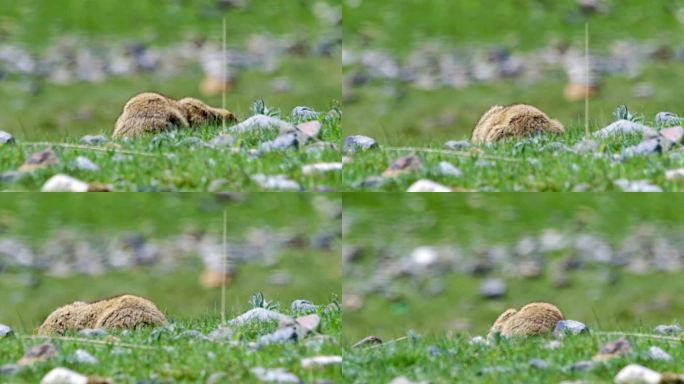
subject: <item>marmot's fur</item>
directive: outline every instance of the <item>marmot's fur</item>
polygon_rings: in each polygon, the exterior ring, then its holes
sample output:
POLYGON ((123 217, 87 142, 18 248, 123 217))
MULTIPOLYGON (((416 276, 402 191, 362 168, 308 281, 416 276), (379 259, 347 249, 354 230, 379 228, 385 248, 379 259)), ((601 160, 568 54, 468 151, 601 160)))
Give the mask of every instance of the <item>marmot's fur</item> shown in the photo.
POLYGON ((489 335, 490 337, 497 333, 504 337, 515 336, 528 336, 545 334, 553 331, 559 321, 564 320, 562 312, 554 305, 547 303, 535 302, 526 305, 519 310, 513 309, 508 309, 499 316, 491 327, 489 335))
POLYGON ((224 119, 231 122, 236 120, 235 115, 229 111, 211 107, 196 99, 188 98, 177 101, 157 93, 141 93, 130 99, 125 105, 122 113, 116 121, 113 137, 119 137, 134 136, 143 133, 156 133, 175 128, 195 127, 207 124, 212 124, 220 122, 224 119))
POLYGON ((165 324, 167 321, 165 317, 151 301, 137 296, 129 295, 124 295, 90 303, 82 302, 75 302, 59 308, 51 313, 37 330, 37 334, 63 334, 68 331, 76 331, 87 328, 122 329, 135 329, 146 326, 157 326, 165 324))
POLYGON ((489 109, 480 119, 472 134, 472 141, 476 143, 491 142, 497 141, 509 137, 516 137, 525 136, 536 133, 542 133, 546 132, 551 133, 562 134, 565 132, 562 124, 556 120, 551 119, 540 110, 532 106, 523 104, 517 104, 508 106, 495 106, 489 109))

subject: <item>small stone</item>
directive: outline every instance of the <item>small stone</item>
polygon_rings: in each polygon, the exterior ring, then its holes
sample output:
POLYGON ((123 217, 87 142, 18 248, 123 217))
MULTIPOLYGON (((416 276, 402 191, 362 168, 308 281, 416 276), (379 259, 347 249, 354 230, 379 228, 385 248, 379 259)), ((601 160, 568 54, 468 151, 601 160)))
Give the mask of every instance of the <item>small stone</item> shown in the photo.
POLYGON ((491 278, 493 279, 488 279, 481 284, 480 291, 481 296, 487 299, 499 299, 505 296, 507 292, 507 287, 504 281, 496 278, 491 278))
POLYGON ((622 157, 627 158, 637 156, 651 155, 663 153, 663 147, 660 139, 656 138, 645 140, 638 144, 624 149, 622 153, 622 157))
POLYGON ((273 140, 267 141, 260 144, 259 150, 262 152, 270 152, 280 150, 298 149, 299 145, 299 141, 296 134, 292 133, 287 133, 280 136, 273 140))
POLYGON ((216 149, 223 149, 232 147, 235 143, 235 138, 231 135, 222 134, 214 137, 209 143, 210 146, 216 149))
POLYGON ((585 324, 578 321, 572 320, 562 320, 557 323, 553 333, 554 336, 577 335, 587 333, 589 333, 589 328, 585 324))
POLYGON ((468 149, 472 146, 470 142, 466 140, 462 140, 458 141, 449 141, 444 144, 444 148, 449 150, 460 151, 468 149))
POLYGON ((353 136, 349 136, 345 139, 344 148, 343 148, 345 153, 353 153, 355 152, 369 150, 378 148, 378 143, 373 139, 369 137, 360 135, 353 136))
POLYGON ((17 364, 7 364, 0 366, 0 376, 12 376, 18 373, 22 368, 22 366, 17 364))
POLYGON ((684 122, 684 118, 678 117, 675 113, 669 112, 660 112, 656 114, 655 120, 656 124, 663 126, 671 126, 678 125, 684 122))
POLYGON ((658 325, 654 330, 656 334, 663 335, 672 335, 679 334, 683 332, 683 329, 677 324, 674 324, 670 325, 658 325))
POLYGON ((258 343, 261 345, 275 344, 280 343, 293 342, 298 340, 300 335, 297 331, 297 328, 294 326, 285 326, 287 327, 280 328, 272 333, 263 335, 259 338, 258 343))
POLYGON ((223 372, 216 372, 211 374, 208 378, 206 382, 206 384, 216 384, 225 383, 229 382, 227 373, 223 372))
POLYGON ((102 144, 108 142, 108 138, 106 136, 102 135, 87 135, 82 137, 80 141, 84 144, 89 145, 97 145, 102 144))
POLYGON ((20 168, 20 171, 25 172, 29 172, 33 171, 37 169, 49 167, 58 163, 59 159, 56 153, 50 148, 43 151, 37 152, 31 155, 20 168))
POLYGON ((402 157, 394 161, 387 170, 382 174, 386 177, 393 177, 398 176, 415 171, 419 170, 422 166, 421 159, 414 155, 410 155, 408 156, 402 157))
POLYGON ((0 176, 0 182, 9 183, 15 183, 19 181, 25 174, 23 172, 17 171, 6 171, 8 172, 1 173, 0 176))
POLYGON ((684 137, 684 129, 680 126, 675 126, 677 127, 673 127, 662 129, 660 132, 661 135, 670 141, 674 143, 680 143, 684 137))
POLYGON ((587 372, 592 370, 597 364, 596 362, 590 361, 581 361, 568 365, 565 369, 571 372, 587 372))
POLYGON ((647 137, 657 136, 657 131, 652 128, 639 123, 634 122, 627 120, 619 120, 598 131, 594 132, 593 136, 600 138, 606 138, 627 135, 640 134, 647 137))
POLYGON ((455 177, 461 177, 463 176, 463 172, 452 164, 446 161, 441 161, 439 164, 439 172, 441 175, 455 177))
POLYGON ((318 310, 318 306, 314 305, 314 304, 307 300, 303 300, 299 299, 301 300, 294 300, 291 304, 290 308, 291 312, 305 312, 303 313, 311 312, 315 312, 318 310))
POLYGON ((269 369, 261 367, 254 367, 249 370, 257 377, 257 379, 263 382, 288 383, 300 383, 300 379, 295 375, 286 371, 284 368, 275 368, 269 369))
POLYGON ((79 156, 75 159, 74 163, 74 167, 80 170, 91 171, 96 172, 100 170, 100 167, 89 159, 83 156, 79 156))
POLYGON ((621 338, 615 341, 610 342, 601 347, 599 351, 592 359, 593 361, 600 362, 610 360, 610 359, 624 355, 630 354, 634 351, 631 344, 626 338, 621 338))
POLYGON ((301 360, 301 366, 306 369, 308 368, 321 367, 325 366, 332 365, 342 364, 342 356, 314 356, 316 357, 305 358, 301 360))
POLYGON ((648 349, 647 356, 648 358, 653 360, 668 361, 673 361, 673 360, 672 356, 662 349, 656 346, 652 346, 648 349))
POLYGON ((79 349, 75 351, 73 356, 75 361, 79 363, 90 364, 97 364, 99 363, 98 359, 88 352, 84 350, 80 349, 79 349))
POLYGON ((88 377, 71 370, 62 367, 58 367, 53 369, 46 374, 41 380, 40 384, 88 384, 88 377))
POLYGON ((229 183, 230 182, 226 179, 220 178, 221 179, 216 179, 211 181, 208 186, 207 189, 208 192, 217 192, 221 191, 225 189, 229 183))
POLYGON ((382 344, 382 340, 379 338, 375 336, 369 336, 365 338, 352 345, 352 348, 363 348, 368 347, 374 345, 378 345, 382 344))
POLYGON ((234 332, 231 328, 227 327, 222 327, 220 326, 210 332, 207 336, 208 340, 216 342, 222 342, 231 341, 234 336, 234 332))
POLYGON ((50 342, 46 342, 32 347, 25 352, 24 356, 17 362, 21 365, 28 365, 38 361, 46 360, 54 357, 58 355, 58 350, 56 346, 50 342))
POLYGON ((416 193, 425 192, 440 193, 453 192, 449 188, 443 185, 430 180, 425 179, 421 179, 412 184, 408 189, 407 192, 411 192, 416 193))
POLYGON ((646 180, 639 180, 633 181, 624 179, 620 179, 615 181, 615 185, 617 186, 625 192, 663 192, 661 187, 650 183, 650 181, 646 180))
POLYGON ((317 163, 315 164, 307 164, 302 167, 302 174, 309 176, 311 175, 332 172, 336 171, 340 171, 344 168, 342 163, 317 163))
POLYGON ((291 120, 294 122, 301 121, 306 122, 319 119, 319 115, 316 111, 309 107, 303 106, 296 106, 291 112, 291 120))
POLYGON ((100 328, 90 329, 91 328, 87 328, 79 331, 78 332, 79 335, 83 337, 90 338, 96 338, 103 337, 107 335, 107 333, 104 329, 100 328))
POLYGON ((618 372, 618 373, 615 377, 615 384, 657 384, 661 382, 662 376, 661 374, 650 369, 637 364, 629 364, 618 372))
POLYGON ((291 318, 287 316, 274 311, 263 308, 254 308, 235 318, 229 321, 229 324, 235 326, 241 326, 249 323, 256 322, 292 322, 291 318))
POLYGON ((245 120, 239 124, 231 127, 231 131, 241 133, 257 130, 266 130, 275 128, 282 132, 290 132, 294 130, 294 127, 290 124, 280 119, 274 117, 258 114, 260 115, 255 115, 245 120))
POLYGON ((357 187, 359 188, 366 189, 377 189, 381 187, 386 183, 388 179, 385 178, 380 176, 371 176, 357 183, 357 187))
POLYGON ((296 182, 288 178, 284 175, 279 175, 269 176, 261 174, 257 174, 252 177, 252 180, 262 188, 267 189, 273 190, 288 191, 301 191, 301 186, 296 182))
POLYGON ((321 132, 322 126, 319 121, 308 121, 310 122, 303 123, 296 126, 297 130, 304 134, 307 138, 307 139, 311 138, 315 138, 319 137, 321 132))
POLYGON ((573 146, 572 150, 577 153, 595 153, 597 152, 599 147, 599 143, 597 141, 591 140, 583 140, 579 142, 578 142, 573 146))
POLYGON ((543 347, 544 349, 553 350, 559 349, 563 347, 563 342, 559 340, 551 340, 544 344, 543 347))
POLYGON ((62 174, 58 174, 53 176, 45 182, 41 189, 42 192, 88 192, 89 188, 88 184, 82 181, 67 175, 62 174))
POLYGON ((15 142, 15 139, 10 133, 0 130, 0 145, 9 144, 11 144, 15 142))
POLYGON ((545 360, 537 358, 532 358, 534 359, 529 360, 528 365, 531 367, 539 369, 546 369, 550 367, 550 364, 545 360))
POLYGON ((320 326, 321 320, 320 315, 315 314, 308 315, 296 318, 296 323, 306 331, 309 332, 313 332, 317 330, 320 326))
POLYGON ((12 328, 6 325, 2 324, 0 324, 0 339, 3 338, 8 337, 13 335, 13 331, 12 328))
POLYGON ((474 336, 476 337, 472 337, 468 342, 469 345, 473 345, 488 346, 489 344, 489 342, 484 337, 480 336, 474 336))

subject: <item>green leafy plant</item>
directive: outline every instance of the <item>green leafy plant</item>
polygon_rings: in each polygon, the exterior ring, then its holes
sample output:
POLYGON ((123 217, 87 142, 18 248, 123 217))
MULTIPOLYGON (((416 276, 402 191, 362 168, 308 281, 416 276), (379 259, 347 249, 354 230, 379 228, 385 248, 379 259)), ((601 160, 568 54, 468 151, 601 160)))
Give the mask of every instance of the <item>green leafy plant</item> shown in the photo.
POLYGON ((627 120, 632 122, 643 123, 645 119, 643 115, 639 115, 633 114, 629 111, 627 105, 618 105, 613 115, 616 120, 627 120))
POLYGON ((260 114, 272 117, 279 117, 281 113, 279 109, 271 108, 267 106, 263 99, 258 99, 252 103, 250 107, 250 111, 252 115, 256 115, 260 114))
POLYGON ((250 297, 249 303, 252 308, 262 308, 270 310, 275 310, 280 306, 276 303, 266 300, 266 299, 262 292, 257 292, 250 297))

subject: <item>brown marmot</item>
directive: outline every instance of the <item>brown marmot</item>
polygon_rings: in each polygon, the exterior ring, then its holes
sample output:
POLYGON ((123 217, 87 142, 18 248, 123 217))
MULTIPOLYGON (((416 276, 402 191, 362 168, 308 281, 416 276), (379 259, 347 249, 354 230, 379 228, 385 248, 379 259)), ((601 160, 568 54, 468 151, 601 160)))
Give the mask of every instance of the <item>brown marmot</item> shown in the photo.
POLYGON ((488 337, 490 337, 497 333, 504 337, 515 336, 528 336, 545 334, 553 331, 559 321, 564 320, 562 312, 554 305, 548 303, 534 302, 526 305, 519 310, 513 309, 508 309, 499 316, 491 327, 488 337))
POLYGON ((88 303, 84 302, 76 302, 63 306, 52 312, 36 331, 37 334, 49 335, 54 334, 63 334, 68 331, 76 331, 88 328, 121 329, 135 329, 147 326, 158 326, 167 323, 166 318, 151 301, 138 296, 128 295, 124 295, 88 303))
POLYGON ((138 135, 144 133, 156 133, 175 128, 196 127, 206 124, 215 124, 221 122, 224 118, 228 121, 232 122, 237 120, 235 115, 231 111, 210 107, 198 99, 187 98, 177 101, 157 93, 141 93, 131 98, 126 104, 116 122, 113 137, 117 138, 138 135))
POLYGON ((516 104, 508 106, 492 106, 480 119, 472 134, 472 141, 476 143, 493 142, 509 137, 518 137, 530 135, 536 133, 552 133, 561 134, 565 133, 563 125, 559 121, 551 119, 544 113, 535 107, 523 104, 516 104))

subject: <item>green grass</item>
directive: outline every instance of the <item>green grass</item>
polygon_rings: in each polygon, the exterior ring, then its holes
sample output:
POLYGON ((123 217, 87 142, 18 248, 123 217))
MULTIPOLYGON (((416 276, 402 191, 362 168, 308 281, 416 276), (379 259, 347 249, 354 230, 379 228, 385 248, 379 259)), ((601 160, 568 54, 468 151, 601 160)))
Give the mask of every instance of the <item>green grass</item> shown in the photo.
MULTIPOLYGON (((208 311, 192 320, 180 320, 175 314, 170 314, 170 319, 174 324, 174 328, 135 331, 125 334, 117 332, 103 344, 93 344, 83 340, 79 341, 54 339, 53 343, 59 348, 59 356, 23 368, 17 375, 9 378, 13 382, 38 382, 53 367, 65 367, 90 376, 106 377, 120 383, 155 382, 205 383, 212 373, 226 372, 225 382, 259 382, 249 369, 260 366, 266 368, 284 368, 306 382, 312 382, 319 379, 341 380, 341 370, 339 365, 305 369, 301 367, 301 359, 318 355, 340 355, 339 338, 341 328, 340 311, 319 309, 322 319, 320 333, 324 335, 323 341, 319 342, 305 339, 298 342, 263 346, 256 351, 247 343, 258 340, 258 336, 272 332, 277 328, 275 324, 247 325, 237 328, 233 339, 240 342, 238 346, 229 346, 224 343, 195 340, 178 336, 184 331, 190 329, 208 333, 220 324, 220 319, 215 312, 208 311), (72 357, 76 349, 84 349, 96 357, 102 363, 93 365, 75 362, 72 357), (128 350, 128 353, 114 354, 115 348, 128 350), (130 347, 116 344, 135 344, 130 347)), ((32 346, 45 341, 22 332, 12 337, 0 341, 0 364, 14 363, 32 346)), ((231 311, 230 316, 241 313, 231 311)))
MULTIPOLYGON (((579 380, 595 383, 612 383, 616 374, 627 364, 636 363, 660 372, 681 372, 679 362, 684 356, 683 342, 672 342, 646 338, 626 337, 632 344, 634 352, 599 364, 589 372, 573 372, 567 368, 572 364, 591 359, 605 343, 613 341, 619 337, 593 334, 565 338, 562 348, 555 350, 544 349, 544 345, 552 339, 545 337, 524 339, 502 340, 491 346, 471 345, 467 336, 429 336, 405 339, 382 347, 359 350, 345 349, 343 372, 346 378, 353 383, 389 382, 396 377, 405 376, 414 381, 424 380, 433 383, 499 383, 503 382, 546 383, 579 380), (650 346, 657 346, 668 352, 673 358, 672 362, 650 360, 645 355, 650 346), (532 359, 545 359, 550 365, 544 369, 531 367, 528 362, 532 359)), ((653 330, 631 327, 624 330, 651 332, 653 330)))

